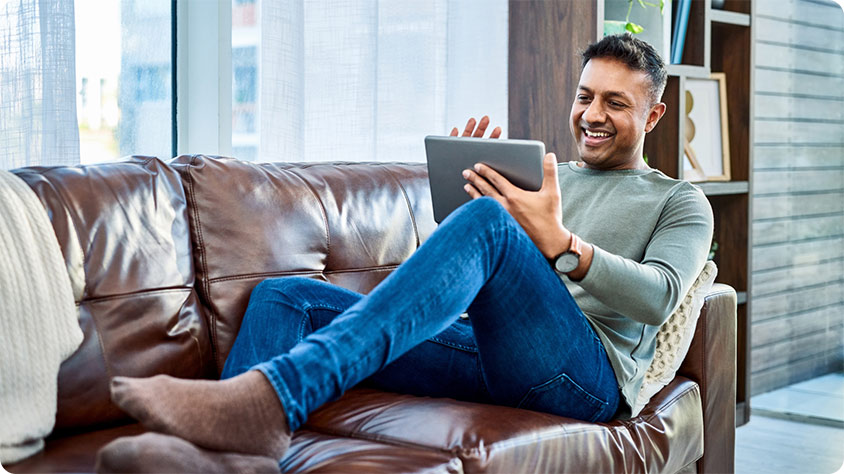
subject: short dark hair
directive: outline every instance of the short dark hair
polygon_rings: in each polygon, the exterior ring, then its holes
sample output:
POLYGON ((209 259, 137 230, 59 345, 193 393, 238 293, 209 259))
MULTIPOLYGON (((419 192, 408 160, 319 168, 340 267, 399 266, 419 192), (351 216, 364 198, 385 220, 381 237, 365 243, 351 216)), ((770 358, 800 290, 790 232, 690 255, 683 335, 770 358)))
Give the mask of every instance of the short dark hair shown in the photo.
POLYGON ((658 52, 648 43, 632 36, 629 32, 623 34, 606 36, 598 42, 590 44, 582 54, 582 69, 592 58, 609 58, 617 60, 623 63, 633 70, 646 72, 652 84, 649 90, 653 103, 659 102, 663 94, 667 79, 667 72, 665 64, 658 52))

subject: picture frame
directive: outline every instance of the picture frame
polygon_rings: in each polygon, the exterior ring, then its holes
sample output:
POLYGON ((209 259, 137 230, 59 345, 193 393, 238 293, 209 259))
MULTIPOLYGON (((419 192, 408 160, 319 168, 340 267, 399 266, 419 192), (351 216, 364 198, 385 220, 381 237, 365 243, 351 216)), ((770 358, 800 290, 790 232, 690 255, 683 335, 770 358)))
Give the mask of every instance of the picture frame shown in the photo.
POLYGON ((685 99, 684 178, 692 182, 711 181, 730 181, 730 156, 728 115, 726 95, 726 75, 722 73, 712 73, 710 78, 686 78, 685 99))

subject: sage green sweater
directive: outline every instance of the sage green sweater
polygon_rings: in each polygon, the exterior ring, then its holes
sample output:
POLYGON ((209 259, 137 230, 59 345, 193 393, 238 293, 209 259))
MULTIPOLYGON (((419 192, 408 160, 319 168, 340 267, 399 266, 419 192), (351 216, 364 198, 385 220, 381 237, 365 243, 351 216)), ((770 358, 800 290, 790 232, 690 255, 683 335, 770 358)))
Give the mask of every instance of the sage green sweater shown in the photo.
POLYGON ((563 275, 563 281, 603 342, 627 407, 621 416, 630 417, 646 371, 654 356, 656 335, 660 326, 679 305, 705 263, 713 234, 713 214, 707 199, 700 189, 687 182, 670 178, 656 170, 597 171, 578 167, 575 161, 558 165, 558 174, 561 188, 564 226, 595 247, 592 264, 583 280, 575 283, 563 275))

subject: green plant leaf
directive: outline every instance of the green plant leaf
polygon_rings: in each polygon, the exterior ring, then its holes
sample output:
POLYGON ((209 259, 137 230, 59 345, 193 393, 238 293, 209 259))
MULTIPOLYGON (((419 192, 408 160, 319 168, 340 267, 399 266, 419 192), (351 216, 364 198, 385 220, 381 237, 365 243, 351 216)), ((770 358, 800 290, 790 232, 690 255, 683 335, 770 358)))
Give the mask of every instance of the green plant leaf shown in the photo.
POLYGON ((640 33, 645 30, 644 29, 643 27, 637 24, 631 22, 627 22, 625 26, 625 29, 630 32, 634 34, 636 34, 640 33))
POLYGON ((624 33, 625 31, 626 22, 622 21, 608 20, 604 20, 604 36, 606 36, 624 33))

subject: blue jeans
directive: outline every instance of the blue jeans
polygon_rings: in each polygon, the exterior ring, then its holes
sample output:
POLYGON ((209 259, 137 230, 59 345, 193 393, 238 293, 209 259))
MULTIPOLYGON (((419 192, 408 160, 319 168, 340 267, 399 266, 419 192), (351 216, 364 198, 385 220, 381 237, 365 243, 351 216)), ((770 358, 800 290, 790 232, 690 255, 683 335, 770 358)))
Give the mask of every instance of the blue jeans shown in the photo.
POLYGON ((590 421, 608 421, 615 413, 621 396, 603 344, 549 263, 521 227, 500 204, 488 197, 471 201, 452 213, 414 254, 366 296, 316 280, 293 277, 270 279, 260 283, 253 291, 239 333, 221 374, 224 379, 252 369, 260 370, 272 384, 284 408, 292 431, 304 424, 309 413, 363 381, 388 391, 467 400, 524 408, 590 421), (470 320, 459 318, 465 310, 470 320))

